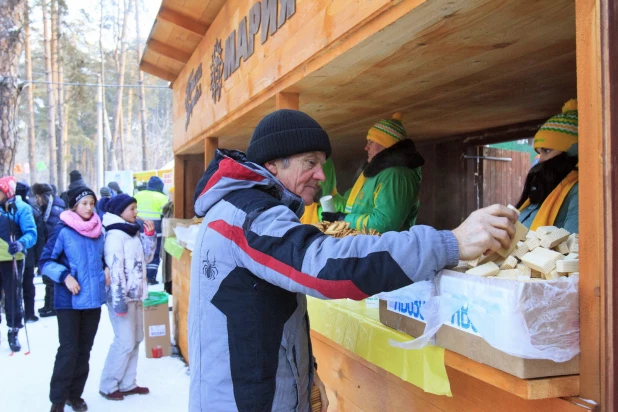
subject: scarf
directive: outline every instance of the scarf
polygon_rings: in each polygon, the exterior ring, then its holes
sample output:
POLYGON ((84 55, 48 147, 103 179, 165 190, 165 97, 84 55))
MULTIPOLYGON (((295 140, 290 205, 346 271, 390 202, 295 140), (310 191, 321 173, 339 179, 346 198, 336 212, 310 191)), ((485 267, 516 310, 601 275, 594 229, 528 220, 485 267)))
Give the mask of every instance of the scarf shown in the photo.
POLYGON ((321 210, 320 203, 315 202, 310 205, 305 207, 304 213, 300 219, 301 224, 311 224, 316 223, 321 221, 321 217, 320 214, 321 210))
POLYGON ((44 215, 44 221, 46 224, 49 218, 53 207, 53 203, 54 199, 52 195, 49 195, 48 198, 48 202, 44 215))
MULTIPOLYGON (((562 181, 549 195, 542 204, 530 228, 533 231, 542 226, 552 226, 566 197, 575 184, 578 182, 578 171, 572 171, 562 181)), ((522 211, 532 204, 528 198, 524 203, 519 210, 522 211)))
POLYGON ((94 239, 98 238, 102 232, 102 225, 99 216, 94 212, 89 221, 84 221, 77 213, 71 210, 67 210, 60 214, 60 218, 65 224, 84 236, 94 239))
POLYGON ((347 200, 345 209, 345 213, 347 214, 351 213, 356 198, 363 187, 367 179, 363 173, 361 173, 354 185, 347 200))
POLYGON ((122 231, 128 235, 132 237, 136 235, 140 230, 140 226, 136 223, 130 223, 127 222, 123 223, 116 223, 106 226, 105 227, 105 228, 108 232, 114 230, 118 230, 122 231))

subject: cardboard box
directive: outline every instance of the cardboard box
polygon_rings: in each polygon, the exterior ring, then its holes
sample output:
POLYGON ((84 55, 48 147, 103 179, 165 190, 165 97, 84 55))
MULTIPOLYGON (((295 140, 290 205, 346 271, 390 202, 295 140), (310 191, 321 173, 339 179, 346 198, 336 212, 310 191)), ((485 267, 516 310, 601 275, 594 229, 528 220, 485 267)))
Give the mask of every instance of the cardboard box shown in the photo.
POLYGON ((567 362, 559 363, 548 360, 519 358, 508 354, 497 349, 488 344, 483 338, 474 333, 472 324, 470 323, 470 331, 465 331, 460 328, 444 325, 439 330, 436 335, 436 345, 460 354, 480 363, 488 365, 523 379, 579 374, 579 354, 567 362))
POLYGON ((144 330, 146 357, 153 358, 171 355, 171 347, 168 303, 149 306, 143 306, 144 322, 144 330))
POLYGON ((422 335, 425 329, 425 322, 419 310, 424 302, 420 301, 404 302, 380 300, 379 307, 379 318, 381 323, 392 328, 403 332, 413 337, 418 337, 422 335))

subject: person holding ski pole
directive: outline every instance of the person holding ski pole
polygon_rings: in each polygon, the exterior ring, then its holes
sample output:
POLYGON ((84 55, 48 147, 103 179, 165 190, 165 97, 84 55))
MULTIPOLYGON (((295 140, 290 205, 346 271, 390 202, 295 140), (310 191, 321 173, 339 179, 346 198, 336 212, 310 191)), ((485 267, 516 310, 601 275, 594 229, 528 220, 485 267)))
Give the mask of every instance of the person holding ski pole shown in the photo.
POLYGON ((37 236, 36 227, 31 208, 25 202, 15 197, 16 181, 13 176, 0 178, 0 286, 4 291, 6 320, 9 328, 8 335, 9 345, 13 353, 22 350, 18 338, 19 329, 23 327, 22 295, 21 286, 26 251, 36 244, 37 236))
POLYGON ((81 398, 89 372, 89 364, 90 354, 99 323, 102 305, 106 300, 106 277, 103 263, 104 239, 100 217, 95 213, 96 194, 86 186, 75 186, 68 191, 69 210, 62 212, 58 223, 46 245, 39 262, 42 272, 55 282, 54 293, 54 306, 57 314, 58 330, 60 344, 57 353, 50 385, 50 399, 52 403, 51 412, 63 412, 65 404, 71 406, 74 411, 84 411, 88 409, 86 402, 81 398))

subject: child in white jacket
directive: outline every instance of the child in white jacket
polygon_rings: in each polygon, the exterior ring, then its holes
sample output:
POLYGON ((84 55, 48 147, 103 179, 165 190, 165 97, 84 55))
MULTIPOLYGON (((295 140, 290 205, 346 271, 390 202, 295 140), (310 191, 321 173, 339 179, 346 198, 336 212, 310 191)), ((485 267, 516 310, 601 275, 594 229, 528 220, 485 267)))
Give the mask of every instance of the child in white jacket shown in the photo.
POLYGON ((148 388, 136 386, 136 376, 139 344, 143 341, 143 312, 142 301, 148 297, 146 266, 153 258, 156 246, 156 234, 153 222, 144 221, 144 234, 140 234, 140 227, 137 223, 137 200, 125 194, 120 194, 111 199, 106 206, 106 212, 103 217, 103 225, 106 230, 104 253, 106 265, 110 272, 110 284, 107 290, 107 301, 108 311, 115 335, 107 357, 100 384, 100 394, 110 400, 123 400, 125 396, 135 394, 145 395, 149 393, 148 388))

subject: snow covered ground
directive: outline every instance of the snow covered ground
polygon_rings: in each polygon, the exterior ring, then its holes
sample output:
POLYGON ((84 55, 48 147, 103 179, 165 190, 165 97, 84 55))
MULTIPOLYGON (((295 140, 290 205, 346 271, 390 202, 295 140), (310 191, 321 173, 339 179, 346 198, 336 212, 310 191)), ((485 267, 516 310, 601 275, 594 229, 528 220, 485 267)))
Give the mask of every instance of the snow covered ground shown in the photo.
MULTIPOLYGON (((144 411, 150 412, 167 411, 186 411, 188 407, 189 381, 188 368, 179 357, 166 357, 158 359, 149 359, 145 357, 144 342, 140 347, 138 367, 138 385, 149 387, 151 394, 143 396, 135 395, 127 397, 122 401, 108 401, 99 395, 98 388, 101 373, 109 347, 113 339, 113 332, 107 312, 107 307, 103 305, 101 319, 91 354, 90 365, 90 372, 83 396, 89 407, 89 411, 108 411, 121 412, 144 411)), ((28 324, 31 352, 28 356, 23 355, 27 350, 25 329, 21 330, 19 336, 23 351, 11 357, 7 339, 7 325, 2 314, 0 354, 0 411, 15 412, 48 411, 51 406, 49 399, 49 385, 58 344, 56 317, 42 318, 37 322, 28 324)), ((35 279, 36 291, 36 301, 35 305, 37 309, 43 305, 44 289, 41 278, 35 279)), ((157 285, 150 290, 162 290, 161 286, 157 285)), ((65 411, 73 411, 67 406, 65 411)))

